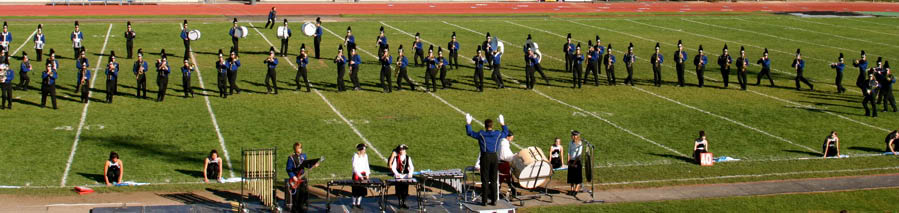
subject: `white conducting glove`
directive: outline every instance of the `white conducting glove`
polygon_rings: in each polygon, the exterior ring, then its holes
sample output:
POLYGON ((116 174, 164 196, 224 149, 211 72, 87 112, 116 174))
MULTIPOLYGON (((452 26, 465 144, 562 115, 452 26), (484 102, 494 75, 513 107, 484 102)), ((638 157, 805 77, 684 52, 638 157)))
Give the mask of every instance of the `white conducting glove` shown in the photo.
POLYGON ((498 120, 501 125, 505 126, 504 118, 502 114, 500 116, 499 114, 498 120))
POLYGON ((466 123, 469 124, 471 123, 473 119, 471 115, 470 114, 466 114, 466 123))

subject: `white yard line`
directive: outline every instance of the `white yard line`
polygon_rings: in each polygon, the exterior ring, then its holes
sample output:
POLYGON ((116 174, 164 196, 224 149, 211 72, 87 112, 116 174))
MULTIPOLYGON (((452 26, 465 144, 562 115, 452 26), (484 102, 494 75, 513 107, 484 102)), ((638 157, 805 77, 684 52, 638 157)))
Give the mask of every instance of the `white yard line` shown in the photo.
POLYGON ((694 178, 665 179, 634 181, 602 183, 599 185, 627 185, 649 183, 672 182, 697 181, 721 179, 746 178, 752 178, 776 176, 781 176, 796 175, 809 174, 832 173, 837 173, 860 172, 868 171, 891 170, 899 169, 899 167, 880 167, 878 168, 854 169, 832 170, 803 171, 797 172, 770 173, 764 174, 729 175, 723 176, 718 176, 694 178))
POLYGON ((779 27, 788 30, 796 30, 811 33, 828 36, 829 37, 833 37, 842 39, 846 40, 850 40, 868 43, 878 45, 894 47, 899 47, 895 45, 884 43, 871 41, 863 39, 854 38, 838 35, 816 31, 810 30, 803 28, 787 26, 770 24, 762 22, 755 22, 747 20, 740 18, 735 18, 735 20, 745 21, 743 22, 757 23, 768 26, 779 27))
POLYGON ((217 121, 217 119, 213 110, 209 99, 209 95, 207 91, 200 71, 199 66, 196 60, 191 47, 190 53, 191 55, 191 59, 196 68, 196 71, 204 99, 208 111, 213 125, 227 164, 231 178, 235 177, 231 160, 230 159, 229 153, 226 147, 225 141, 221 132, 221 129, 217 121))
MULTIPOLYGON (((576 106, 567 103, 560 100, 547 95, 534 88, 532 91, 546 98, 591 116, 604 122, 618 129, 638 138, 662 148, 667 150, 680 156, 688 156, 671 148, 654 141, 636 133, 628 129, 622 127, 617 124, 598 115, 597 113, 588 111, 576 106)), ((485 34, 466 28, 453 24, 444 21, 443 23, 463 29, 476 34, 483 35, 485 34)), ((508 42, 502 41, 507 44, 519 48, 522 47, 508 42)), ((521 84, 512 78, 508 78, 514 82, 521 84)), ((557 58, 553 58, 557 60, 561 60, 557 58)))
MULTIPOLYGON (((387 158, 382 155, 378 150, 358 129, 355 125, 351 122, 317 89, 313 88, 312 90, 327 104, 336 115, 343 120, 362 141, 381 159, 387 162, 387 158)), ((260 31, 254 26, 252 22, 248 22, 253 29, 271 46, 274 46, 272 42, 260 31)), ((285 59, 295 70, 299 68, 286 56, 281 58, 285 59)), ((327 28, 321 27, 325 29, 330 32, 327 28)))
POLYGON ((16 50, 9 54, 9 56, 15 56, 20 50, 22 48, 32 39, 35 34, 36 34, 37 30, 34 30, 30 36, 19 46, 16 50))
POLYGON ((66 180, 72 164, 77 148, 83 128, 85 123, 89 105, 90 105, 90 98, 92 94, 91 88, 93 88, 95 83, 96 83, 95 78, 99 75, 98 71, 102 62, 106 46, 107 46, 108 40, 113 24, 109 24, 109 27, 102 47, 96 62, 96 66, 94 69, 89 88, 88 88, 88 100, 84 105, 80 120, 70 154, 68 158, 64 173, 62 177, 60 186, 66 186, 66 180))
MULTIPOLYGON (((710 24, 689 19, 683 18, 681 20, 713 27, 720 28, 728 30, 733 30, 765 36, 797 43, 801 43, 839 50, 851 52, 859 51, 855 50, 846 48, 840 48, 828 45, 824 45, 801 40, 792 39, 764 33, 754 31, 731 27, 726 27, 718 25, 710 24)), ((769 48, 770 51, 790 56, 795 56, 795 52, 791 51, 783 51, 771 48, 769 48)), ((806 56, 802 58, 817 60, 824 62, 831 62, 827 60, 806 56)), ((682 32, 693 34, 704 37, 713 38, 703 35, 688 32, 684 31, 682 32)), ((743 45, 759 48, 761 47, 753 45, 747 44, 743 45)), ((645 25, 649 25, 641 22, 631 21, 632 22, 645 25)), ((712 39, 725 41, 722 39, 714 38, 712 39)), ((731 41, 731 43, 739 44, 740 43, 731 41)), ((652 26, 658 26, 656 25, 650 25, 652 26)))
POLYGON ((804 108, 823 112, 840 118, 846 120, 868 127, 886 132, 890 132, 891 130, 866 123, 855 120, 842 115, 837 114, 832 112, 816 108, 810 105, 804 105, 794 102, 780 98, 772 96, 752 90, 748 90, 751 92, 763 96, 783 102, 796 106, 804 108))
POLYGON ((803 22, 816 24, 829 26, 837 28, 842 28, 854 30, 859 31, 865 31, 867 32, 880 34, 892 36, 897 36, 896 34, 886 33, 879 31, 871 30, 867 29, 844 26, 843 26, 832 24, 821 22, 812 21, 808 20, 810 18, 794 18, 791 20, 795 20, 803 22))

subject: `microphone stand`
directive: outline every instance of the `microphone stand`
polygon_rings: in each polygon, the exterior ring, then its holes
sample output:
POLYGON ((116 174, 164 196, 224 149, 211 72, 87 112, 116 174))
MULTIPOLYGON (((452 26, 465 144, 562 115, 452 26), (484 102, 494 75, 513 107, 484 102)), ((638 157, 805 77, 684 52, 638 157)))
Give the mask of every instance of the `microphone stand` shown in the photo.
MULTIPOLYGON (((587 200, 582 203, 603 203, 606 201, 602 200, 596 200, 595 195, 595 182, 593 176, 593 171, 590 171, 590 181, 591 189, 589 193, 590 195, 590 200, 587 200)), ((588 149, 590 166, 589 168, 584 168, 585 170, 588 169, 592 170, 595 164, 594 157, 595 151, 594 153, 595 147, 593 144, 586 140, 583 140, 583 141, 588 149)))

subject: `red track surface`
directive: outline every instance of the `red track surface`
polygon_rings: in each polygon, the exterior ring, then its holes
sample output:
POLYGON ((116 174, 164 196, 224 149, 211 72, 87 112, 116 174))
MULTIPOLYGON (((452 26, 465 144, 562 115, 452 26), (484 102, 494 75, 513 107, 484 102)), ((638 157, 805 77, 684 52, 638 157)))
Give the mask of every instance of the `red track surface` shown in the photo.
POLYGON ((345 3, 323 4, 261 4, 255 5, 229 4, 177 4, 118 6, 55 6, 33 5, 4 5, 0 6, 4 16, 63 16, 86 15, 229 15, 242 16, 251 15, 264 16, 272 6, 278 7, 279 15, 329 15, 352 14, 498 14, 521 13, 583 13, 606 12, 750 12, 758 11, 769 12, 798 11, 856 11, 889 12, 899 11, 899 4, 859 2, 854 3, 838 2, 756 2, 734 3, 709 3, 703 2, 681 3, 634 2, 630 3, 345 3))

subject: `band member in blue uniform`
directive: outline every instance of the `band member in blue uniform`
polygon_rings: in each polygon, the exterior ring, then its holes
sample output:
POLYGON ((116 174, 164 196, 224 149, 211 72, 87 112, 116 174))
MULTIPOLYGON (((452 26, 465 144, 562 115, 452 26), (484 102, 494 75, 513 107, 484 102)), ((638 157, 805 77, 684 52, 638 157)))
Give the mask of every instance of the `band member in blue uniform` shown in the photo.
MULTIPOLYGON (((183 24, 181 34, 180 36, 183 42, 184 48, 184 54, 183 56, 186 61, 190 58, 190 50, 191 52, 190 45, 189 31, 188 26, 186 18, 183 22, 183 24)), ((234 32, 234 29, 233 28, 231 33, 233 36, 234 32)), ((236 20, 235 18, 234 26, 236 27, 236 20)), ((233 38, 231 39, 235 39, 237 38, 233 38)), ((236 44, 235 42, 235 46, 236 48, 236 44)))
MULTIPOLYGON (((565 56, 565 68, 566 72, 572 72, 573 67, 574 63, 572 59, 573 59, 575 52, 576 47, 574 43, 572 42, 572 38, 571 33, 568 33, 566 38, 566 42, 563 46, 563 53, 565 56)), ((575 78, 576 79, 580 77, 575 78)))
POLYGON ((437 69, 437 62, 436 58, 433 53, 433 45, 429 46, 428 55, 426 59, 425 81, 426 91, 430 91, 435 92, 437 91, 436 77, 437 69))
POLYGON ((268 58, 263 61, 266 66, 267 70, 264 82, 266 86, 267 92, 271 94, 278 94, 277 79, 276 74, 277 76, 276 68, 279 62, 275 55, 275 51, 274 47, 270 47, 268 58))
POLYGON ((239 54, 239 41, 242 36, 243 36, 242 33, 238 32, 239 27, 237 18, 234 18, 232 22, 232 27, 229 31, 229 35, 231 36, 232 42, 232 48, 236 54, 240 55, 239 54))
POLYGON ((282 37, 280 37, 281 42, 280 47, 280 56, 285 57, 288 55, 289 49, 289 39, 292 35, 292 31, 289 27, 289 25, 287 19, 283 19, 283 26, 286 30, 286 34, 282 37))
POLYGON ((191 84, 191 76, 194 71, 195 67, 191 65, 189 60, 183 60, 183 66, 181 67, 182 77, 182 84, 184 96, 184 98, 190 97, 194 97, 194 93, 191 84))
POLYGON ((617 61, 615 55, 614 57, 611 44, 612 43, 608 44, 607 52, 603 58, 601 65, 605 67, 605 68, 609 84, 613 86, 617 84, 616 82, 616 78, 614 72, 614 65, 617 61))
POLYGON ((587 63, 582 80, 585 85, 588 81, 588 78, 592 73, 594 78, 595 86, 599 85, 598 75, 599 69, 597 65, 601 63, 600 62, 602 55, 601 56, 594 45, 593 45, 591 40, 588 40, 588 49, 585 55, 587 63))
POLYGON ((485 57, 487 61, 486 66, 491 67, 492 67, 493 63, 493 51, 497 47, 493 47, 491 43, 492 43, 491 33, 487 32, 485 41, 481 45, 485 53, 485 57))
POLYGON ((438 49, 437 54, 438 52, 437 62, 441 84, 441 89, 451 88, 452 84, 451 81, 446 78, 447 73, 447 69, 448 63, 446 59, 443 54, 442 48, 438 46, 438 49))
POLYGON ((227 92, 228 84, 228 73, 229 69, 228 66, 228 62, 223 54, 222 49, 218 49, 218 59, 215 63, 216 73, 217 71, 217 87, 219 91, 220 98, 227 98, 228 94, 227 92))
POLYGON ((344 81, 344 77, 346 70, 347 58, 343 53, 343 46, 339 45, 338 49, 338 53, 333 61, 337 66, 337 82, 336 82, 338 92, 342 92, 346 90, 345 88, 344 81))
POLYGON ((801 58, 801 54, 800 49, 797 49, 796 54, 796 56, 792 63, 791 67, 795 69, 796 71, 796 76, 795 80, 796 84, 796 89, 800 91, 800 82, 804 83, 811 89, 809 90, 814 90, 814 86, 805 78, 804 79, 803 73, 805 66, 805 61, 801 58))
POLYGON ((295 83, 297 86, 296 90, 298 91, 302 88, 299 80, 301 76, 306 87, 306 92, 310 92, 311 88, 307 77, 308 55, 305 48, 305 44, 303 43, 300 48, 300 54, 296 57, 296 61, 298 68, 297 73, 295 77, 295 83))
POLYGON ((485 64, 487 63, 485 55, 481 45, 477 45, 477 54, 472 59, 474 63, 474 68, 473 81, 478 92, 483 92, 484 83, 483 72, 485 68, 485 64))
POLYGON ((425 61, 423 45, 420 38, 420 33, 416 32, 412 46, 413 46, 414 53, 413 57, 414 65, 417 67, 422 66, 426 64, 425 61))
POLYGON ((768 49, 766 48, 765 47, 763 55, 756 63, 761 66, 761 70, 757 77, 757 81, 756 86, 760 85, 761 79, 766 76, 769 80, 772 87, 776 86, 775 85, 773 80, 770 75, 771 67, 771 62, 769 57, 768 56, 768 49))
MULTIPOLYGON (((603 64, 602 66, 602 59, 606 53, 606 49, 605 48, 602 44, 600 39, 598 35, 596 35, 595 38, 594 51, 598 52, 597 64, 596 62, 595 64, 596 68, 595 69, 597 73, 597 74, 601 75, 602 73, 601 71, 604 66, 603 64)), ((586 83, 586 76, 584 79, 586 83)), ((607 72, 607 79, 608 77, 609 76, 607 72)))
POLYGON ((13 90, 12 83, 15 77, 14 71, 11 67, 6 64, 0 65, 0 70, 4 75, 4 77, 0 78, 0 93, 2 93, 2 102, 0 102, 0 109, 6 108, 11 109, 13 96, 12 91, 13 90))
POLYGON ((853 66, 858 68, 859 72, 856 83, 856 86, 861 89, 862 93, 865 93, 867 81, 865 80, 867 79, 868 63, 866 58, 866 54, 864 50, 861 50, 861 58, 856 60, 853 62, 853 66))
MULTIPOLYGON (((86 53, 82 47, 81 51, 75 61, 76 74, 77 78, 75 78, 76 81, 75 85, 80 85, 81 78, 80 73, 80 72, 83 68, 88 69, 89 69, 90 65, 89 60, 86 56, 86 53)), ((79 91, 74 91, 77 92, 79 91)))
POLYGON ((136 37, 136 33, 133 29, 130 21, 127 21, 126 30, 124 33, 124 38, 126 39, 126 43, 127 59, 132 59, 133 53, 133 42, 136 37))
POLYGON ((654 85, 658 87, 662 86, 662 73, 661 75, 662 63, 664 62, 664 58, 662 54, 661 53, 659 43, 656 43, 655 48, 655 53, 651 56, 650 61, 651 62, 654 75, 654 85))
POLYGON ((13 41, 12 33, 8 31, 8 26, 6 21, 4 21, 3 24, 2 28, 2 32, 0 32, 0 47, 2 47, 2 51, 6 52, 10 52, 9 46, 13 41))
POLYGON ((840 93, 844 93, 846 89, 842 86, 843 73, 845 66, 843 53, 840 53, 838 60, 838 62, 832 63, 831 63, 830 67, 835 70, 836 73, 835 84, 837 87, 837 92, 840 93))
POLYGON ((627 53, 626 52, 623 56, 623 62, 625 63, 625 67, 627 72, 627 76, 624 82, 625 85, 630 84, 631 86, 635 86, 633 77, 634 65, 636 61, 636 56, 634 53, 634 45, 630 42, 628 48, 627 53))
POLYGON ((35 47, 35 52, 36 58, 34 59, 38 62, 42 61, 43 54, 43 50, 46 43, 45 35, 43 34, 42 29, 42 24, 37 25, 37 31, 34 36, 33 41, 35 44, 34 49, 35 47))
POLYGON ((685 63, 688 57, 686 51, 684 51, 682 40, 679 40, 677 44, 678 49, 676 50, 674 55, 675 65, 678 83, 678 86, 683 87, 684 87, 685 81, 684 77, 685 69, 685 63))
POLYGON ((379 34, 377 38, 378 55, 379 59, 383 53, 383 50, 388 48, 388 41, 386 35, 384 31, 384 27, 382 25, 379 30, 379 34))
POLYGON ((381 66, 380 73, 380 82, 384 93, 388 93, 392 92, 391 70, 392 58, 389 53, 389 48, 385 48, 383 54, 382 52, 381 57, 379 60, 381 66))
POLYGON ((235 92, 240 95, 241 90, 236 83, 237 83, 237 78, 238 70, 241 65, 241 63, 237 54, 237 50, 232 48, 230 51, 230 56, 227 62, 228 71, 229 91, 229 95, 233 95, 235 92))
POLYGON ((892 88, 896 81, 895 77, 892 75, 888 61, 884 61, 883 70, 882 72, 884 76, 883 83, 881 84, 882 90, 881 88, 881 93, 883 93, 883 112, 888 111, 889 107, 887 106, 892 106, 893 112, 897 112, 896 103, 893 94, 892 88))
POLYGON ((274 7, 272 7, 268 14, 267 21, 267 22, 264 27, 265 28, 272 29, 276 23, 276 8, 274 7))
POLYGON ((359 80, 358 81, 359 68, 362 63, 361 57, 358 53, 357 49, 352 48, 354 49, 349 49, 351 54, 349 63, 350 69, 350 77, 351 81, 353 84, 353 91, 357 91, 361 90, 361 88, 359 80))
POLYGON ((110 51, 109 61, 106 67, 105 73, 106 75, 106 103, 112 103, 114 95, 117 95, 117 84, 119 68, 119 64, 116 60, 116 56, 114 51, 110 51))
POLYGON ((136 97, 141 98, 147 98, 147 91, 146 80, 147 82, 146 74, 149 70, 147 61, 145 61, 143 57, 143 53, 142 49, 138 49, 137 54, 137 59, 134 63, 132 67, 132 72, 134 73, 136 81, 136 97))
POLYGON ((323 34, 323 28, 321 25, 322 21, 321 23, 320 17, 317 17, 315 23, 316 27, 316 31, 314 35, 313 36, 314 40, 313 43, 315 50, 315 57, 316 59, 320 59, 320 48, 321 38, 323 34))
MULTIPOLYGON (((19 73, 18 77, 19 79, 19 83, 17 87, 21 90, 26 91, 29 89, 30 79, 29 73, 33 68, 30 61, 26 51, 25 53, 23 50, 22 57, 22 61, 20 65, 19 73)), ((38 63, 41 61, 37 61, 38 63)))
MULTIPOLYGON (((880 86, 875 78, 873 73, 868 75, 868 80, 866 80, 863 88, 863 92, 864 98, 862 103, 865 110, 865 116, 877 117, 877 109, 874 98, 879 91, 880 86), (868 108, 870 103, 871 109, 868 108)), ((872 73, 874 68, 873 67, 871 71, 872 73)))
POLYGON ((451 40, 448 42, 447 47, 448 47, 449 55, 448 59, 449 63, 448 65, 454 69, 458 69, 458 51, 459 51, 461 47, 459 43, 456 38, 456 34, 454 31, 451 36, 451 40))
POLYGON ((492 64, 491 67, 493 71, 492 74, 492 78, 500 89, 504 88, 504 84, 501 71, 500 72, 501 66, 501 61, 503 54, 503 53, 498 50, 494 48, 495 49, 491 49, 492 60, 492 64))
POLYGON ((698 87, 702 88, 704 85, 704 70, 708 62, 708 58, 705 54, 704 56, 704 51, 702 45, 700 45, 698 49, 698 53, 694 58, 693 64, 696 66, 696 71, 698 82, 698 87))
POLYGON ((473 119, 471 115, 466 114, 466 132, 468 136, 477 140, 480 148, 480 171, 482 185, 481 190, 481 204, 485 206, 488 204, 494 205, 498 199, 497 190, 499 185, 497 176, 498 168, 498 159, 497 152, 499 149, 501 140, 509 135, 509 130, 505 124, 503 115, 499 115, 498 120, 501 126, 501 132, 493 129, 494 122, 490 118, 484 121, 485 130, 474 132, 471 125, 473 119))
POLYGON ((737 75, 741 90, 746 90, 747 88, 747 75, 746 71, 749 65, 748 59, 746 56, 745 50, 743 46, 741 46, 740 51, 740 58, 739 56, 736 62, 737 66, 737 75))
MULTIPOLYGON (((41 108, 44 108, 46 105, 46 101, 48 96, 51 98, 53 109, 57 109, 55 80, 57 79, 58 75, 55 66, 54 62, 47 61, 50 62, 46 64, 46 71, 42 72, 41 101, 41 108)), ((51 50, 51 59, 54 55, 52 48, 51 50)))
POLYGON ((570 56, 572 64, 571 72, 573 73, 573 79, 574 83, 573 88, 581 88, 582 84, 582 82, 580 78, 583 71, 583 65, 584 57, 581 51, 581 47, 580 43, 578 43, 573 54, 573 55, 570 56))
POLYGON ((534 73, 535 73, 537 64, 538 64, 538 59, 535 53, 534 54, 534 49, 531 45, 531 43, 527 43, 525 47, 526 49, 525 61, 526 65, 526 89, 533 89, 536 81, 534 73))
POLYGON ((86 61, 82 61, 82 65, 78 74, 79 84, 77 84, 77 88, 79 89, 74 92, 81 92, 80 101, 82 103, 87 103, 89 99, 89 93, 91 89, 91 83, 90 85, 92 73, 88 66, 86 61))
POLYGON ((724 83, 724 88, 727 88, 729 83, 730 67, 733 63, 732 58, 729 54, 727 44, 725 44, 722 51, 724 52, 718 57, 717 64, 719 65, 723 83, 724 83))
POLYGON ((167 56, 164 49, 162 49, 160 54, 161 58, 156 60, 157 80, 158 92, 156 102, 160 102, 164 101, 166 94, 170 71, 170 67, 167 61, 167 56))
POLYGON ((74 30, 70 35, 70 40, 72 41, 73 45, 74 58, 78 58, 79 54, 84 51, 83 41, 84 37, 83 33, 80 30, 80 26, 78 21, 75 21, 74 26, 74 30))
POLYGON ((356 44, 355 37, 352 33, 352 30, 350 25, 349 27, 348 25, 347 30, 344 40, 344 45, 348 48, 346 49, 351 50, 356 49, 356 44))
POLYGON ((407 66, 408 68, 408 60, 404 54, 404 50, 401 44, 397 50, 398 54, 396 62, 396 66, 398 67, 398 72, 396 75, 397 90, 402 90, 402 81, 405 80, 410 86, 410 88, 413 92, 415 89, 415 84, 413 83, 408 75, 407 66))

